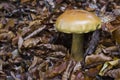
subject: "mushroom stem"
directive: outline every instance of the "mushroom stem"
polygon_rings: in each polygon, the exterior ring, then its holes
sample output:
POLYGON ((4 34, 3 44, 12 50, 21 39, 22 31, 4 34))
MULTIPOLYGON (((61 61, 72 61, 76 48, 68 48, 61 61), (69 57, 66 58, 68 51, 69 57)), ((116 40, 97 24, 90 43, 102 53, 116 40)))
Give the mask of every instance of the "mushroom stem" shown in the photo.
POLYGON ((72 44, 71 53, 73 58, 77 61, 79 61, 83 59, 83 34, 73 34, 72 44))

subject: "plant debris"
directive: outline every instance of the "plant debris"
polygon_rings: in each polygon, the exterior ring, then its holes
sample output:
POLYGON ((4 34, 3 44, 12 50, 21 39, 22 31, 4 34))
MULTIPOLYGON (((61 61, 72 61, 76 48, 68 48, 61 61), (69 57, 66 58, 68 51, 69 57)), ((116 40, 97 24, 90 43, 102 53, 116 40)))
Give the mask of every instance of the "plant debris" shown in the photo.
POLYGON ((64 0, 1 0, 0 3, 0 80, 111 80, 115 79, 116 80, 120 79, 120 36, 119 38, 120 30, 120 0, 64 0), (71 47, 71 41, 72 39, 71 34, 67 34, 63 33, 57 31, 54 24, 59 15, 69 9, 83 9, 87 11, 94 12, 101 19, 102 23, 102 28, 93 32, 85 34, 84 39, 85 39, 84 48, 84 60, 78 62, 72 59, 70 51, 71 47))

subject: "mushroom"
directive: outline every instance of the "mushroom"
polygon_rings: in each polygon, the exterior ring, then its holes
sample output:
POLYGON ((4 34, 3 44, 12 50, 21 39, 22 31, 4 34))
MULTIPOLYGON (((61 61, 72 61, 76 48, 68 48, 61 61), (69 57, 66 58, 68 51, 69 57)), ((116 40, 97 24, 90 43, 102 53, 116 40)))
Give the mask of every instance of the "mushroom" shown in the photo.
POLYGON ((77 61, 79 61, 83 59, 83 40, 84 42, 83 37, 83 33, 87 33, 91 31, 93 31, 97 29, 101 28, 101 21, 94 13, 83 10, 66 10, 63 14, 58 17, 55 24, 57 30, 61 32, 68 33, 72 33, 73 35, 71 51, 71 56, 77 61))

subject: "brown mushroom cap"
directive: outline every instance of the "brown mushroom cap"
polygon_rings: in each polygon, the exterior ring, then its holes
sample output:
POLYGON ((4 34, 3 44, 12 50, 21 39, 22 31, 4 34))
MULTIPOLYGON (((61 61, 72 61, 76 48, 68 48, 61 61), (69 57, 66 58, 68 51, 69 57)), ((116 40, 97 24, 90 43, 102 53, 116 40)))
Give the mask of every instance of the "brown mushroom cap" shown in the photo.
POLYGON ((86 33, 92 31, 93 31, 100 28, 101 26, 101 20, 93 13, 83 10, 68 10, 66 11, 60 16, 58 18, 55 25, 57 30, 62 32, 69 33, 86 33))

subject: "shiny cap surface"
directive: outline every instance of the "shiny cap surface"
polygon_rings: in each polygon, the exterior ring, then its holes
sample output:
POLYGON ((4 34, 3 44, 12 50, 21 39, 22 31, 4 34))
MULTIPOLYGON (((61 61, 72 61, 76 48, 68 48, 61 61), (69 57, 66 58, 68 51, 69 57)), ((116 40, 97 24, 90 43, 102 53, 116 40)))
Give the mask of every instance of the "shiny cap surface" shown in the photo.
POLYGON ((57 18, 55 25, 57 30, 65 33, 86 33, 92 31, 93 31, 100 28, 101 26, 101 22, 100 18, 95 15, 94 13, 83 10, 67 10, 57 18))

